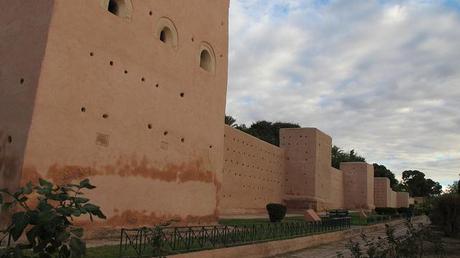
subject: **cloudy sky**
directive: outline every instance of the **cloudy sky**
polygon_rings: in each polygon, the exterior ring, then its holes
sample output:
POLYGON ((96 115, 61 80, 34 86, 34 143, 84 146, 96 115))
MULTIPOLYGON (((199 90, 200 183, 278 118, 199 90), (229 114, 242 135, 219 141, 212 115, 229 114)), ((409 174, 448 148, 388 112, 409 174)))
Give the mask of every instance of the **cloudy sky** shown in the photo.
POLYGON ((355 149, 369 161, 384 164, 399 176, 405 169, 418 169, 445 186, 458 179, 460 171, 460 0, 445 1, 439 0, 376 1, 364 0, 231 0, 230 17, 230 56, 227 113, 237 118, 237 123, 249 123, 260 120, 296 122, 305 127, 317 127, 333 137, 333 143, 345 149, 355 149))

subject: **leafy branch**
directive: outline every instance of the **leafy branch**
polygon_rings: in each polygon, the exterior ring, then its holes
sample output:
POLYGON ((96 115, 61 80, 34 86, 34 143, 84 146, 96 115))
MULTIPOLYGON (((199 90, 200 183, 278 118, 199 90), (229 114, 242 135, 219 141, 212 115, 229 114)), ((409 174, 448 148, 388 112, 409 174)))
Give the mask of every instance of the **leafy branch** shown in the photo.
POLYGON ((43 179, 39 179, 39 185, 34 185, 30 182, 14 193, 12 193, 6 189, 0 189, 0 205, 3 212, 15 211, 11 216, 11 221, 5 230, 0 231, 5 235, 1 241, 9 234, 16 246, 9 246, 5 249, 0 249, 0 258, 21 257, 32 257, 49 258, 57 256, 64 258, 70 257, 76 258, 85 256, 86 247, 85 243, 82 239, 83 235, 83 229, 79 227, 74 226, 72 222, 74 218, 88 215, 93 222, 93 217, 106 219, 99 206, 92 204, 89 199, 84 197, 83 189, 91 190, 95 188, 88 179, 83 180, 78 184, 53 185, 52 183, 43 179))

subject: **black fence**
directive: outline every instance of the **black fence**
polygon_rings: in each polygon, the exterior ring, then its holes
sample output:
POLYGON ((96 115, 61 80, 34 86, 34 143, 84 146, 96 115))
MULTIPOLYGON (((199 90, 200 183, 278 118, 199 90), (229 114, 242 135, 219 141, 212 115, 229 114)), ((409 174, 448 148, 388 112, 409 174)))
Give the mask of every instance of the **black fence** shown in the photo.
POLYGON ((163 257, 167 255, 212 249, 251 244, 261 242, 293 238, 346 229, 350 228, 351 221, 349 217, 329 219, 317 222, 294 221, 278 223, 266 223, 246 225, 229 225, 225 226, 221 225, 192 227, 163 227, 131 229, 122 229, 121 234, 119 258, 138 257, 163 257))
POLYGON ((9 246, 11 242, 11 235, 5 230, 0 230, 0 247, 3 246, 9 246))

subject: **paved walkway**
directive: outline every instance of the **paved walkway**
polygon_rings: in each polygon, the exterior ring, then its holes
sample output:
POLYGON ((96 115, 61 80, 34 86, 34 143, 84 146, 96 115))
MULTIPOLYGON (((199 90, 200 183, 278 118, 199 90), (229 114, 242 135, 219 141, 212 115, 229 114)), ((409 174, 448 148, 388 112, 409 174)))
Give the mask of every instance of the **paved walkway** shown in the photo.
MULTIPOLYGON (((336 242, 332 243, 291 253, 276 256, 271 258, 332 258, 336 258, 338 253, 341 252, 346 257, 350 257, 350 253, 346 246, 350 239, 346 239, 336 242)), ((368 239, 376 239, 380 236, 386 236, 384 227, 383 228, 372 233, 367 233, 368 239)), ((395 231, 395 235, 399 235, 406 232, 406 227, 401 225, 397 227, 395 231)), ((363 247, 363 242, 359 236, 351 238, 354 242, 359 241, 363 247)))

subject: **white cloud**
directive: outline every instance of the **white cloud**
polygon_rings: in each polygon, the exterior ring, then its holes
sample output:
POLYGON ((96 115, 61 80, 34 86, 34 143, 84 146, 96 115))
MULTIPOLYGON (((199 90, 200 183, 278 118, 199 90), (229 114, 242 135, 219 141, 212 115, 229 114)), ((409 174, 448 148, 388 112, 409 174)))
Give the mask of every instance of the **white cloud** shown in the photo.
POLYGON ((407 169, 418 169, 444 184, 457 179, 460 169, 460 53, 460 14, 437 1, 388 1, 384 2, 349 0, 324 1, 256 0, 232 0, 230 24, 230 67, 227 112, 245 123, 264 119, 297 122, 304 126, 314 126, 331 135, 335 144, 348 149, 354 148, 371 162, 383 163, 397 173, 407 169))

